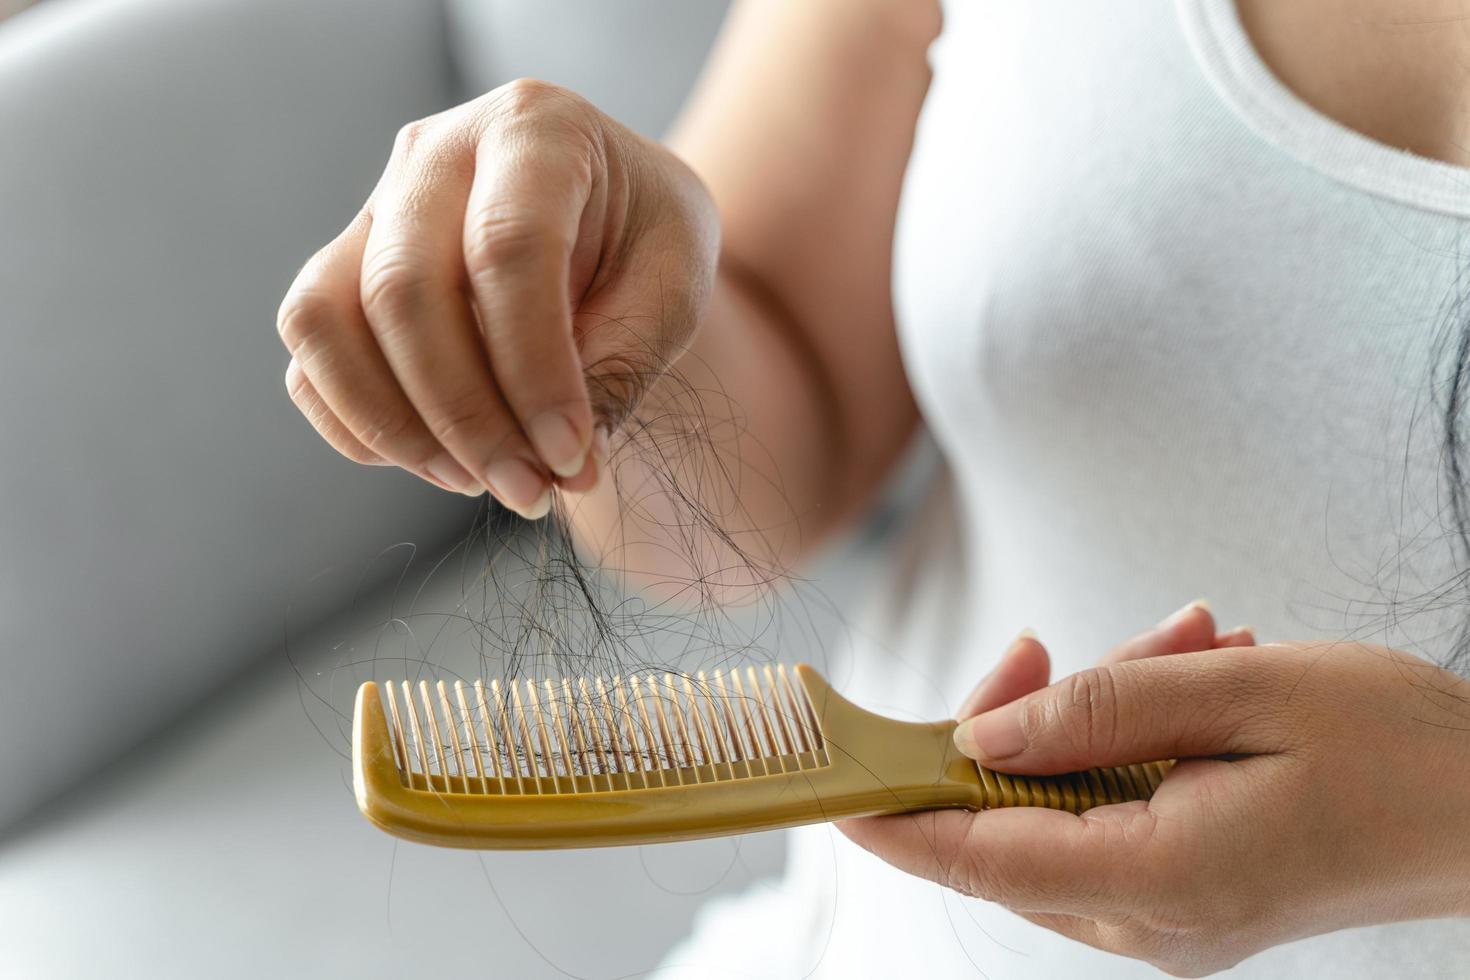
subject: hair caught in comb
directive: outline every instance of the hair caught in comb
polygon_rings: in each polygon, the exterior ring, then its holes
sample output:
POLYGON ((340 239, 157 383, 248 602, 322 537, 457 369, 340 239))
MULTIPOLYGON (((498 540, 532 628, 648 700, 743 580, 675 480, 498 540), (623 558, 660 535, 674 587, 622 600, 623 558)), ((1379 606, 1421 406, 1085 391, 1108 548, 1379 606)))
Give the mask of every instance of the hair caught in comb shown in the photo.
POLYGON ((806 689, 792 683, 785 664, 740 670, 605 678, 517 679, 507 683, 457 680, 384 685, 396 764, 410 787, 447 793, 526 794, 570 792, 589 793, 684 785, 817 769, 831 762, 806 689))

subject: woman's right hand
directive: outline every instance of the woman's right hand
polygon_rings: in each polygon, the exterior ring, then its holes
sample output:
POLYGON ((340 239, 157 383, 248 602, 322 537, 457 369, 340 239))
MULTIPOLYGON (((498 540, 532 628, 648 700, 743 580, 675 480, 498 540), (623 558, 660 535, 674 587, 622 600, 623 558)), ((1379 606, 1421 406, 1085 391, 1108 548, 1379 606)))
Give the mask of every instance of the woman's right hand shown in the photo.
POLYGON ((595 484, 607 437, 689 343, 709 300, 719 248, 719 224, 711 199, 697 177, 673 153, 618 124, 574 93, 525 79, 400 130, 384 174, 354 221, 305 265, 279 308, 278 329, 291 357, 285 380, 293 402, 335 449, 358 463, 400 466, 445 489, 476 495, 486 488, 508 507, 532 519, 546 514, 553 482, 581 492, 595 484))

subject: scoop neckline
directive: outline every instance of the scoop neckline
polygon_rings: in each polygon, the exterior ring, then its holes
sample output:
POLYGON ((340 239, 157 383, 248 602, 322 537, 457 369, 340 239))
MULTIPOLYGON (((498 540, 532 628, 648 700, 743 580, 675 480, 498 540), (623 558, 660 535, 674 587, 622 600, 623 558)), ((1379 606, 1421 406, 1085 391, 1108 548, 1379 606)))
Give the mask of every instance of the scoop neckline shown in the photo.
POLYGON ((1175 0, 1185 36, 1206 79, 1229 108, 1262 137, 1302 163, 1338 181, 1374 195, 1413 207, 1470 219, 1470 169, 1391 147, 1348 127, 1309 105, 1279 80, 1258 53, 1241 20, 1235 0, 1175 0))

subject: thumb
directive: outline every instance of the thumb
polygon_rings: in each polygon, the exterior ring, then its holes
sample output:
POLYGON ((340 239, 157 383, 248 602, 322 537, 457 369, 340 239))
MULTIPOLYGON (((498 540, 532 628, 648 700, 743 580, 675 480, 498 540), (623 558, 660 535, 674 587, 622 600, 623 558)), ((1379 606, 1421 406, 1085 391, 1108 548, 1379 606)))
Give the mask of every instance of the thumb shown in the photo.
POLYGON ((1268 709, 1285 705, 1293 685, 1284 664, 1245 649, 1225 651, 1220 650, 1125 662, 1079 672, 1035 693, 961 723, 955 733, 955 744, 964 754, 1000 771, 1019 774, 1047 774, 1181 757, 1272 752, 1282 748, 1280 714, 1268 709))

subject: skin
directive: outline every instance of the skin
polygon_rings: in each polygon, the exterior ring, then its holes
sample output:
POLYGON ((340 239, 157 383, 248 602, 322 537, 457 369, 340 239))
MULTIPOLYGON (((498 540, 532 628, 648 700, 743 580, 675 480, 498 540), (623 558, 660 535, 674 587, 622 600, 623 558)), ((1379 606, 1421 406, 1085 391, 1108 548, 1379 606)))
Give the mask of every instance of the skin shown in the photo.
MULTIPOLYGON (((580 548, 623 570, 634 587, 688 580, 702 568, 790 567, 864 512, 919 421, 898 352, 888 283, 898 196, 929 74, 924 54, 941 27, 937 4, 915 0, 741 0, 679 125, 663 145, 636 135, 571 91, 525 79, 402 129, 378 184, 352 223, 307 262, 282 303, 277 326, 291 357, 285 381, 292 400, 333 448, 362 464, 397 465, 449 491, 491 494, 534 519, 560 494, 580 548), (704 489, 731 538, 691 550, 670 526, 681 513, 640 457, 617 453, 629 416, 726 419, 739 406, 739 433, 687 449, 696 471, 729 475, 704 489)), ((1444 775, 1470 771, 1470 693, 1462 681, 1402 651, 1309 641, 1258 647, 1248 628, 1217 633, 1208 609, 1196 605, 1114 649, 1098 667, 1051 684, 1045 647, 1023 636, 965 704, 957 740, 967 754, 1009 772, 1044 773, 1168 757, 1184 758, 1152 801, 1071 814, 1018 810, 850 820, 842 828, 857 842, 898 867, 1002 904, 1062 934, 1188 975, 1207 973, 1280 942, 1356 924, 1470 913, 1470 781, 1444 775)), ((1305 102, 1371 138, 1451 162, 1466 163, 1470 14, 1459 0, 1240 0, 1241 17, 1263 59, 1305 102)))
POLYGON ((1461 165, 1470 164, 1470 28, 1470 7, 1461 0, 1292 0, 1236 0, 1241 19, 1260 57, 1296 95, 1325 115, 1380 142, 1423 156, 1461 165))
POLYGON ((1470 915, 1470 786, 1460 775, 1470 771, 1470 683, 1413 656, 1380 647, 1328 642, 1258 645, 1248 628, 1215 638, 1209 611, 1196 606, 1110 652, 1098 666, 1048 686, 1048 653, 1037 638, 1020 637, 963 707, 955 742, 966 755, 1005 773, 1044 774, 1167 758, 1181 759, 1150 801, 1096 808, 1084 814, 1018 809, 970 813, 952 811, 845 821, 841 828, 855 842, 898 867, 972 896, 1003 904, 1028 920, 1092 946, 1146 961, 1175 976, 1208 976, 1270 946, 1339 929, 1408 919, 1470 915))
POLYGON ((293 359, 286 378, 291 397, 333 447, 358 462, 396 464, 441 485, 476 494, 485 488, 528 517, 544 515, 553 483, 575 494, 574 526, 582 545, 596 552, 630 540, 641 545, 618 562, 654 581, 681 577, 680 543, 664 536, 668 507, 644 491, 635 459, 618 472, 625 494, 641 499, 643 519, 630 519, 594 457, 599 427, 613 434, 636 403, 645 417, 668 412, 726 418, 740 405, 742 436, 701 451, 719 455, 703 468, 730 474, 741 500, 726 529, 751 554, 789 566, 861 512, 914 430, 918 417, 898 353, 889 289, 892 234, 902 176, 929 76, 924 53, 940 28, 937 8, 878 0, 747 0, 731 16, 704 79, 666 147, 638 137, 571 92, 524 79, 402 130, 378 186, 349 228, 307 263, 282 304, 277 326, 293 359), (672 358, 688 386, 659 385, 652 372, 672 358))

